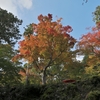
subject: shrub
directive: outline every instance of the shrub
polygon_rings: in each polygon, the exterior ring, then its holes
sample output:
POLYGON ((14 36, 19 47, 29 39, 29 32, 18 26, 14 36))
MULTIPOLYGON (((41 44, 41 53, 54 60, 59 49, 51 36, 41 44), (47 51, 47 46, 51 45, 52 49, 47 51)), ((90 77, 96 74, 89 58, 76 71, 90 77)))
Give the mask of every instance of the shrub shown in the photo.
POLYGON ((100 100, 100 91, 96 90, 92 91, 91 91, 87 94, 86 99, 87 100, 100 100))

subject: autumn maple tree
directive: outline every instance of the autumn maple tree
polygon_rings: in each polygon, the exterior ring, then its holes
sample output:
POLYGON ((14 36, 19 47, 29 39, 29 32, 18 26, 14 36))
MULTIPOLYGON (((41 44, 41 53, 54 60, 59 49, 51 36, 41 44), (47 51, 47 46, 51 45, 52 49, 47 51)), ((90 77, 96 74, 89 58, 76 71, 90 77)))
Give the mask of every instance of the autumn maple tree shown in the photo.
POLYGON ((97 68, 93 66, 98 66, 99 65, 100 57, 100 29, 97 27, 99 27, 99 23, 98 26, 92 28, 91 32, 87 33, 87 34, 82 36, 78 44, 78 48, 81 53, 81 54, 88 55, 88 57, 86 63, 88 67, 86 67, 86 70, 90 72, 90 69, 93 74, 94 71, 92 70, 97 68))
POLYGON ((71 51, 71 50, 76 42, 76 40, 69 34, 72 30, 72 27, 68 25, 67 26, 63 26, 61 23, 61 18, 56 21, 52 21, 52 15, 50 14, 48 14, 48 16, 39 15, 38 17, 39 23, 37 24, 33 23, 32 26, 33 34, 31 33, 27 34, 29 35, 24 35, 24 40, 23 40, 19 42, 19 53, 11 60, 15 61, 19 59, 24 59, 29 62, 28 63, 32 64, 35 68, 40 70, 41 71, 43 76, 42 77, 42 83, 45 84, 46 84, 46 80, 47 72, 46 74, 47 69, 51 68, 54 64, 55 66, 63 64, 64 67, 67 63, 69 63, 71 59, 72 59, 74 55, 73 56, 73 51, 71 51))
POLYGON ((87 34, 82 36, 78 44, 78 46, 80 49, 81 50, 87 52, 89 54, 94 54, 94 55, 99 57, 100 55, 100 29, 99 31, 98 27, 94 27, 93 26, 92 31, 87 34))

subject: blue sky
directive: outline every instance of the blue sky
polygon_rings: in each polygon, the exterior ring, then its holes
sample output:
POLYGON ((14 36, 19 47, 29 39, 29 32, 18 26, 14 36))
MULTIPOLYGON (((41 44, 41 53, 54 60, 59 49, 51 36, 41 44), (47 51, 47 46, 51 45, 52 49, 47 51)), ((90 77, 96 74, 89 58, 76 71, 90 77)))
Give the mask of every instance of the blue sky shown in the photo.
POLYGON ((68 25, 72 26, 73 30, 74 31, 70 34, 75 38, 78 39, 84 34, 88 32, 86 29, 87 27, 91 27, 95 25, 95 23, 93 21, 93 17, 92 12, 95 11, 96 8, 99 4, 100 6, 100 0, 88 0, 88 2, 83 5, 81 4, 85 1, 81 0, 0 0, 0 6, 2 9, 6 9, 8 11, 13 13, 14 15, 23 20, 23 23, 20 29, 22 35, 24 31, 24 28, 22 27, 27 27, 25 26, 31 23, 38 23, 37 16, 41 14, 46 15, 49 13, 51 13, 53 15, 53 19, 56 20, 58 16, 58 18, 62 18, 61 17, 63 18, 62 23, 64 25, 68 25))
POLYGON ((92 12, 96 10, 94 9, 100 4, 100 0, 94 0, 90 1, 87 3, 83 5, 82 4, 83 1, 81 0, 63 0, 63 3, 62 0, 33 0, 33 5, 31 9, 27 10, 25 10, 25 13, 24 11, 22 15, 21 13, 21 18, 22 18, 24 22, 23 25, 24 26, 28 24, 33 22, 37 23, 38 22, 37 17, 37 16, 41 14, 46 15, 49 13, 53 14, 54 21, 55 19, 56 21, 56 17, 57 15, 59 19, 61 17, 63 18, 62 23, 64 25, 71 25, 73 29, 73 33, 72 31, 71 35, 78 39, 82 36, 82 34, 88 33, 87 32, 86 28, 92 26, 96 25, 95 24, 93 21, 93 17, 92 12))
POLYGON ((92 26, 96 25, 95 24, 93 21, 93 17, 92 13, 99 4, 100 6, 100 0, 89 0, 86 4, 85 2, 82 6, 83 0, 0 0, 0 7, 9 11, 10 13, 11 11, 14 15, 23 20, 23 23, 21 27, 20 28, 22 34, 24 31, 23 27, 27 27, 25 26, 27 25, 34 22, 34 23, 38 23, 37 16, 41 14, 46 15, 49 13, 51 13, 53 15, 53 19, 56 20, 56 16, 58 16, 58 18, 62 17, 63 18, 62 23, 64 25, 71 25, 73 29, 73 32, 70 34, 77 39, 78 39, 84 34, 87 32, 86 28, 92 26))

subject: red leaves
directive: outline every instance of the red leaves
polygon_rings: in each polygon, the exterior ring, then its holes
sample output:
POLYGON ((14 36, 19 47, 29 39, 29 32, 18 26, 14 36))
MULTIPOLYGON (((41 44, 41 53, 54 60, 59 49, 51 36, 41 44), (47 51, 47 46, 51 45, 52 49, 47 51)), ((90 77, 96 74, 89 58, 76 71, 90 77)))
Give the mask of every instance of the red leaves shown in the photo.
POLYGON ((38 16, 38 19, 40 22, 43 21, 43 15, 42 14, 38 16))
POLYGON ((43 16, 42 14, 38 16, 38 20, 41 22, 47 21, 51 21, 52 19, 52 14, 48 14, 48 16, 43 16))
POLYGON ((72 83, 76 81, 74 80, 68 79, 70 80, 63 80, 64 83, 72 83))
POLYGON ((95 27, 93 27, 91 32, 90 32, 87 34, 82 36, 82 38, 81 38, 79 43, 78 44, 79 48, 82 50, 86 51, 87 52, 88 50, 89 53, 93 53, 97 55, 98 55, 98 52, 100 55, 100 30, 99 30, 95 27))
POLYGON ((48 34, 53 34, 54 30, 52 28, 48 28, 47 30, 48 34))
POLYGON ((52 20, 52 14, 48 14, 48 18, 52 20))
POLYGON ((25 54, 28 55, 31 53, 28 51, 26 51, 25 54))
POLYGON ((25 41, 26 40, 23 40, 18 43, 20 46, 26 46, 25 41))
POLYGON ((73 31, 71 30, 73 30, 71 26, 67 25, 69 26, 65 26, 64 25, 63 30, 69 33, 73 31))

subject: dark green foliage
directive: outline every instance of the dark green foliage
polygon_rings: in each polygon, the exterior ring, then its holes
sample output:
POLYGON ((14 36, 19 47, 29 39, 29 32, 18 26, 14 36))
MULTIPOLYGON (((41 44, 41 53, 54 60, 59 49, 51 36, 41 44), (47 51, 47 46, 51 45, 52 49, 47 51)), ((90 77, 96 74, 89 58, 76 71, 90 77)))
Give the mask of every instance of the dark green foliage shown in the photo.
POLYGON ((0 100, 2 100, 1 98, 5 98, 3 100, 38 100, 39 97, 40 99, 41 93, 41 87, 36 85, 31 85, 27 86, 21 86, 15 87, 17 86, 13 87, 9 88, 10 87, 2 88, 0 89, 0 100))
POLYGON ((34 99, 35 100, 35 98, 39 98, 40 94, 40 91, 39 86, 24 86, 26 87, 21 87, 20 91, 21 90, 19 93, 19 96, 17 96, 16 92, 20 90, 15 91, 17 90, 13 91, 13 95, 15 95, 15 97, 19 100, 31 100, 33 97, 34 99))
POLYGON ((67 68, 67 77, 70 79, 76 79, 80 80, 84 78, 85 73, 84 68, 84 64, 82 62, 78 61, 74 61, 68 65, 67 68))
POLYGON ((87 100, 100 100, 100 91, 98 90, 93 90, 95 91, 91 91, 87 94, 86 99, 87 100))
POLYGON ((93 86, 96 87, 96 86, 100 86, 100 77, 94 76, 93 76, 90 81, 93 86))
POLYGON ((88 61, 89 55, 87 54, 85 55, 84 56, 82 61, 83 65, 87 66, 86 65, 87 61, 88 61))
POLYGON ((58 84, 48 85, 43 94, 41 97, 41 100, 52 100, 50 99, 55 100, 66 100, 64 99, 69 100, 71 98, 75 98, 76 94, 77 96, 78 90, 77 86, 73 84, 68 84, 70 85, 60 83, 58 84))
POLYGON ((85 74, 83 63, 78 61, 74 61, 68 64, 64 67, 62 66, 64 65, 52 65, 54 66, 48 69, 47 70, 47 76, 48 74, 47 79, 47 83, 58 83, 63 81, 61 80, 68 79, 76 79, 80 80, 84 78, 85 76, 84 72, 85 74))
POLYGON ((21 34, 19 34, 19 25, 23 24, 22 23, 22 20, 19 19, 12 14, 13 13, 7 12, 7 11, 0 8, 0 85, 2 86, 6 85, 10 85, 19 84, 20 82, 20 75, 18 74, 20 69, 20 65, 21 63, 19 62, 15 63, 14 64, 11 60, 13 56, 17 53, 17 51, 13 49, 13 47, 18 40, 19 39, 21 38, 21 34))
POLYGON ((95 11, 93 12, 94 18, 93 19, 96 23, 100 21, 100 6, 97 6, 95 11))
POLYGON ((87 80, 79 81, 74 82, 76 83, 60 83, 44 85, 38 86, 40 85, 35 85, 23 86, 11 87, 7 87, 3 88, 5 87, 0 88, 0 98, 1 96, 0 100, 100 100, 100 86, 98 82, 99 82, 100 76, 94 76, 87 80), (98 85, 93 85, 93 84, 97 84, 98 85), (4 99, 1 99, 2 98, 4 99))
POLYGON ((1 65, 0 69, 1 67, 0 76, 0 85, 6 85, 10 84, 8 85, 19 84, 20 82, 20 75, 18 74, 19 70, 19 68, 14 66, 13 63, 8 61, 4 59, 0 59, 0 67, 1 65), (4 63, 5 64, 2 63, 3 61, 4 63))
POLYGON ((14 63, 11 61, 11 59, 16 52, 11 46, 7 44, 8 45, 5 44, 6 45, 1 44, 3 45, 0 45, 0 85, 4 85, 2 86, 6 85, 10 85, 19 84, 20 82, 20 75, 18 74, 20 69, 20 65, 21 63, 20 62, 14 63))
POLYGON ((0 44, 5 43, 7 43, 13 46, 16 42, 17 41, 19 41, 17 40, 21 38, 21 34, 19 34, 20 30, 19 32, 19 25, 23 24, 22 23, 22 20, 20 20, 11 13, 6 11, 7 10, 4 10, 0 8, 0 44))
POLYGON ((33 34, 33 29, 32 24, 29 24, 29 26, 28 24, 26 28, 25 29, 24 27, 25 31, 23 35, 27 36, 31 34, 33 34))

